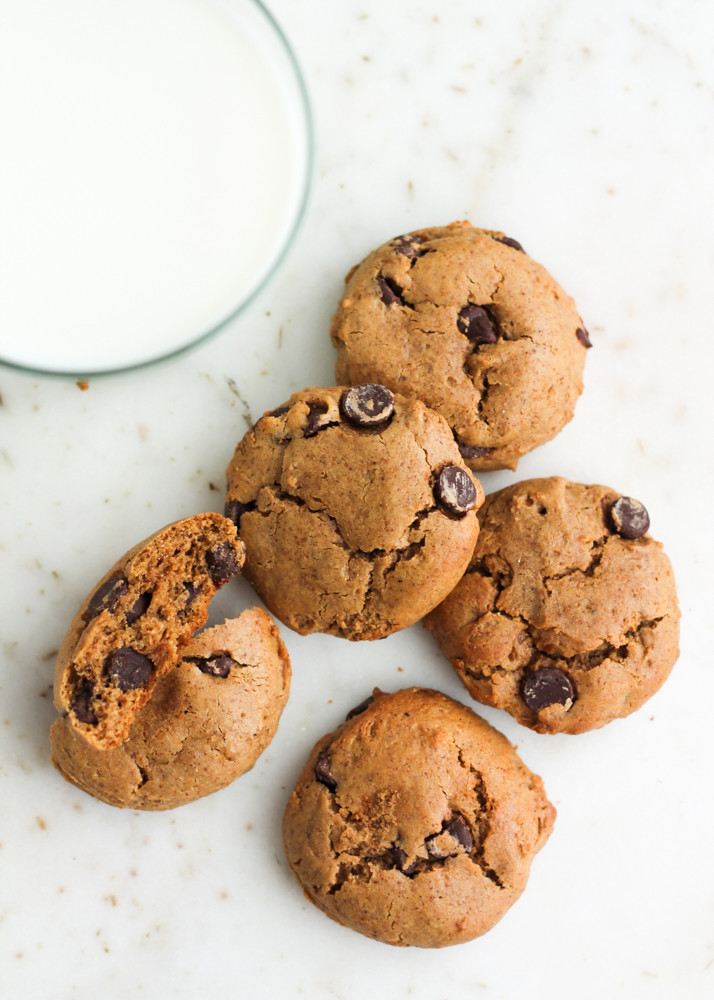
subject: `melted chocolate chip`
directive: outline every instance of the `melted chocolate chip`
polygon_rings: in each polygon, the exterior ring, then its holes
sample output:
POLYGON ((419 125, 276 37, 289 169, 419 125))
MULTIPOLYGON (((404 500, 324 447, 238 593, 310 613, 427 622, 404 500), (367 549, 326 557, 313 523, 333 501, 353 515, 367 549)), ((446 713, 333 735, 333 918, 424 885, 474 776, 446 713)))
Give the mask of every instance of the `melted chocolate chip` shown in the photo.
POLYGON ((106 662, 106 672, 116 683, 120 690, 125 691, 133 690, 145 686, 150 679, 155 667, 151 659, 130 647, 123 647, 110 653, 106 662))
POLYGON ((457 815, 445 825, 444 830, 450 834, 466 852, 471 851, 473 844, 473 838, 470 830, 462 818, 457 815))
POLYGON ((240 519, 244 513, 255 509, 255 501, 245 503, 235 500, 228 500, 225 505, 224 512, 225 517, 232 521, 238 529, 240 526, 240 519))
POLYGON ((576 331, 576 337, 583 347, 587 348, 591 348, 592 344, 589 338, 589 335, 587 330, 583 328, 578 328, 576 331))
POLYGON ((553 704, 568 706, 568 702, 572 703, 575 699, 573 684, 567 674, 558 668, 549 666, 544 666, 526 675, 522 681, 521 690, 523 699, 528 707, 534 712, 553 704))
POLYGON ((222 586, 239 572, 239 564, 232 546, 227 542, 223 542, 214 549, 210 550, 206 553, 206 563, 211 579, 216 586, 222 586))
POLYGON ((98 615, 103 610, 113 611, 120 597, 127 592, 128 588, 127 580, 122 576, 115 576, 110 578, 101 585, 93 595, 89 602, 86 614, 87 618, 90 619, 98 615))
POLYGON ((369 383, 351 387, 342 396, 340 400, 340 410, 343 416, 351 425, 361 428, 382 428, 390 422, 394 414, 394 397, 390 390, 382 385, 374 383, 369 383))
POLYGON ((493 236, 493 239, 503 244, 513 248, 521 252, 525 252, 521 244, 516 240, 507 236, 503 235, 504 236, 493 236))
POLYGON ((617 499, 610 508, 610 517, 615 530, 624 538, 629 539, 639 538, 647 532, 650 526, 649 514, 643 504, 633 498, 624 496, 617 499))
POLYGON ((493 452, 495 449, 490 447, 469 445, 462 442, 456 437, 457 446, 462 457, 467 460, 471 460, 481 458, 493 452))
POLYGON ((319 753, 315 767, 315 775, 318 781, 327 787, 331 791, 335 791, 337 787, 337 782, 330 769, 330 761, 329 756, 326 750, 323 750, 319 753))
POLYGON ((473 837, 469 828, 460 816, 456 816, 443 824, 441 832, 426 839, 426 846, 431 855, 438 858, 444 858, 454 856, 459 853, 461 847, 466 853, 470 852, 473 846, 473 837))
POLYGON ((380 296, 385 305, 389 307, 394 304, 403 305, 403 290, 394 280, 379 274, 376 279, 380 292, 380 296))
POLYGON ((126 614, 126 622, 130 625, 139 619, 147 610, 151 602, 153 595, 151 591, 147 591, 140 594, 130 609, 126 614))
POLYGON ((425 242, 427 238, 417 235, 402 235, 389 242, 395 253, 408 258, 413 259, 424 255, 428 251, 419 246, 425 242))
POLYGON ((345 717, 345 721, 349 720, 365 711, 368 706, 374 701, 374 697, 370 695, 359 704, 350 710, 345 717))
POLYGON ((457 466, 447 465, 440 471, 434 490, 436 500, 447 513, 457 517, 463 517, 475 506, 477 493, 473 481, 468 473, 457 466))
POLYGON ((183 585, 186 592, 185 605, 183 610, 186 610, 200 594, 202 589, 200 585, 195 585, 190 581, 186 581, 183 585))
POLYGON ((271 417, 278 417, 283 415, 291 410, 289 405, 282 405, 266 414, 271 417))
POLYGON ((398 869, 404 874, 408 876, 414 873, 418 864, 417 860, 413 861, 411 865, 406 865, 407 857, 406 852, 400 847, 394 844, 391 848, 393 862, 398 869))
POLYGON ((222 678, 227 678, 232 667, 236 665, 235 661, 229 656, 224 654, 216 654, 207 658, 199 657, 187 657, 187 659, 194 663, 202 673, 215 677, 222 678))
POLYGON ((77 720, 82 723, 90 725, 96 725, 98 721, 97 716, 92 707, 94 691, 94 687, 88 679, 84 678, 79 685, 73 702, 71 707, 77 720))
POLYGON ((498 338, 498 327, 494 317, 488 308, 470 303, 460 310, 457 320, 457 329, 476 345, 495 343, 498 338))
POLYGON ((329 408, 327 403, 321 402, 316 403, 308 403, 309 411, 307 421, 303 433, 304 438, 310 438, 316 435, 320 431, 329 426, 333 426, 335 422, 324 418, 329 408))

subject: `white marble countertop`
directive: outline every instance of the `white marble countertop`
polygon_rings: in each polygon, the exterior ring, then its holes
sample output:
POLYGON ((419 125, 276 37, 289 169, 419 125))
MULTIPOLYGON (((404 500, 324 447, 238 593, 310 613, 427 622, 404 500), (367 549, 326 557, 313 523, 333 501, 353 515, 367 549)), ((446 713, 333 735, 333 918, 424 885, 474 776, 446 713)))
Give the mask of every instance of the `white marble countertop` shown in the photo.
MULTIPOLYGON (((0 371, 0 997, 196 997, 425 998, 701 998, 714 996, 714 887, 711 566, 714 559, 711 515, 714 342, 712 338, 714 15, 706 0, 481 2, 270 0, 299 55, 311 90, 318 143, 313 195, 301 234, 277 277, 243 316, 211 341, 175 361, 134 373, 93 379, 85 392, 73 381, 0 371), (333 924, 303 898, 283 859, 279 819, 308 748, 377 684, 386 690, 421 683, 469 700, 427 633, 418 626, 374 645, 283 632, 294 666, 293 690, 277 736, 251 773, 213 797, 169 813, 118 812, 65 784, 49 764, 47 730, 54 716, 50 692, 54 654, 80 600, 118 554, 162 524, 201 510, 222 510, 224 470, 236 442, 254 418, 305 384, 332 384, 334 356, 326 331, 347 269, 373 246, 402 231, 463 218, 513 235, 573 294, 594 341, 575 418, 554 441, 523 458, 518 471, 484 475, 486 491, 529 476, 561 474, 577 481, 605 483, 643 500, 676 570, 683 614, 680 660, 666 686, 636 715, 581 737, 539 737, 495 710, 482 713, 516 743, 527 765, 542 775, 559 815, 551 840, 535 861, 526 893, 490 934, 467 945, 434 952, 383 946, 333 924)), ((247 583, 239 581, 219 596, 218 618, 255 602, 247 583)))

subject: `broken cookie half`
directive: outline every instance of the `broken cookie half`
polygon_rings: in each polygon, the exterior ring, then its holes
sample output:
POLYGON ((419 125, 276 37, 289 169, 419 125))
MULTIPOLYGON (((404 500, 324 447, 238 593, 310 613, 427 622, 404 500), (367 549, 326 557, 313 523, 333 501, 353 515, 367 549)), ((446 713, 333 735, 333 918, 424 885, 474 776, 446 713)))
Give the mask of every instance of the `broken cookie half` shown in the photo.
POLYGON ((55 675, 55 703, 61 715, 50 730, 53 764, 68 781, 109 804, 144 809, 169 809, 222 788, 251 767, 273 737, 289 691, 291 671, 288 656, 272 618, 258 608, 199 633, 207 621, 209 604, 215 592, 242 569, 245 549, 232 521, 216 513, 204 513, 170 524, 134 547, 110 569, 83 603, 70 626, 59 653, 55 675))
POLYGON ((216 591, 241 570, 246 550, 231 521, 216 513, 203 513, 168 525, 131 549, 113 566, 85 600, 71 624, 60 649, 55 670, 54 699, 56 708, 67 718, 69 726, 91 746, 103 750, 120 745, 127 736, 135 716, 152 695, 158 681, 169 672, 196 631, 207 623, 209 604, 216 591))
POLYGON ((264 610, 255 608, 197 635, 182 653, 177 663, 157 685, 152 698, 138 711, 125 742, 105 751, 90 745, 77 734, 68 715, 55 721, 50 731, 53 764, 69 782, 110 805, 148 810, 170 809, 218 791, 249 770, 273 738, 289 693, 291 673, 289 658, 274 622, 264 610))

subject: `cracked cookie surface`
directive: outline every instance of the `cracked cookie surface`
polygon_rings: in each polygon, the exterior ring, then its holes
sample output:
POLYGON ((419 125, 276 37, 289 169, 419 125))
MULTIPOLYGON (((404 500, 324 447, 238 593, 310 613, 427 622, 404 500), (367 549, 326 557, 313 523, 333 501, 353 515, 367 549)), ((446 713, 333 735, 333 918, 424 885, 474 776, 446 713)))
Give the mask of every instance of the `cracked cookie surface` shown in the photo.
POLYGON ((465 467, 446 421, 419 402, 390 394, 379 386, 362 386, 360 394, 340 388, 309 388, 294 394, 286 404, 264 415, 239 443, 227 471, 226 515, 234 521, 246 546, 245 575, 274 615, 301 634, 322 631, 354 640, 380 638, 417 622, 452 590, 468 564, 478 532, 477 510, 484 492, 465 467))
POLYGON ((158 681, 175 665, 182 649, 208 619, 208 606, 216 591, 242 569, 245 545, 236 536, 234 525, 218 513, 204 513, 170 524, 130 549, 108 572, 84 602, 69 627, 58 654, 54 684, 54 703, 78 735, 99 750, 117 746, 126 738, 136 713, 149 700, 158 681))
POLYGON ((645 533, 650 520, 641 504, 604 486, 575 484, 559 477, 524 481, 488 496, 479 514, 481 530, 470 566, 457 587, 424 621, 474 699, 509 712, 521 723, 540 732, 582 733, 637 710, 663 684, 678 656, 679 610, 671 565, 660 544, 645 533))
POLYGON ((499 920, 525 888, 532 859, 549 837, 556 813, 546 797, 541 779, 529 771, 506 738, 466 707, 436 691, 414 688, 387 695, 376 689, 371 699, 354 709, 339 728, 323 737, 313 749, 286 807, 282 828, 289 865, 308 898, 335 921, 388 944, 439 947, 467 941, 484 933, 499 920))
POLYGON ((274 736, 289 693, 291 670, 288 656, 273 620, 261 608, 255 608, 195 636, 178 663, 158 685, 150 701, 138 712, 126 741, 112 750, 96 750, 76 735, 65 717, 57 720, 50 729, 53 764, 66 780, 112 806, 149 810, 171 809, 221 789, 250 769, 274 736))
POLYGON ((335 377, 342 385, 374 381, 404 395, 420 399, 443 415, 452 429, 467 465, 473 470, 515 468, 520 456, 552 438, 571 418, 582 387, 582 375, 589 338, 573 302, 543 267, 528 256, 514 239, 461 222, 421 230, 396 238, 374 251, 347 275, 345 292, 331 323, 331 338, 338 352, 335 377))

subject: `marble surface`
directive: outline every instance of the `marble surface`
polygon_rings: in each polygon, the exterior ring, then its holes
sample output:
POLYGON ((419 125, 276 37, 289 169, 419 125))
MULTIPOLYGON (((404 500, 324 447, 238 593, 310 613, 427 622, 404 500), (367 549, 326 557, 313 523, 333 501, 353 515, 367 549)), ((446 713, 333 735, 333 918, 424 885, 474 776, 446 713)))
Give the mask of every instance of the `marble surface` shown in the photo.
MULTIPOLYGON (((136 373, 92 379, 84 392, 73 382, 0 370, 0 997, 192 997, 431 998, 702 998, 714 995, 714 912, 712 667, 710 500, 714 492, 710 437, 714 411, 711 317, 714 71, 712 6, 702 0, 471 2, 270 0, 299 55, 311 90, 318 141, 312 200, 298 240, 279 274, 246 314, 210 342, 178 360, 136 373), (303 898, 284 861, 279 828, 284 803, 309 747, 371 689, 423 684, 469 699, 420 626, 373 645, 284 632, 294 668, 293 690, 277 736, 251 773, 217 795, 165 815, 116 811, 71 788, 49 766, 47 731, 54 715, 50 693, 54 654, 79 601, 119 553, 164 523, 200 510, 222 509, 223 473, 235 443, 255 417, 305 384, 332 384, 334 356, 326 332, 347 269, 373 246, 404 230, 464 218, 515 236, 574 296, 594 341, 575 418, 555 440, 523 459, 517 471, 484 475, 486 491, 529 476, 561 474, 575 480, 606 483, 643 500, 676 570, 683 614, 680 660, 667 684, 638 714, 581 737, 540 737, 493 710, 482 713, 514 741, 527 764, 542 775, 559 815, 552 838, 535 862, 527 891, 497 927, 481 940, 443 951, 398 950, 369 941, 330 922, 303 898)), ((256 601, 246 582, 231 584, 217 601, 217 620, 256 601)))

